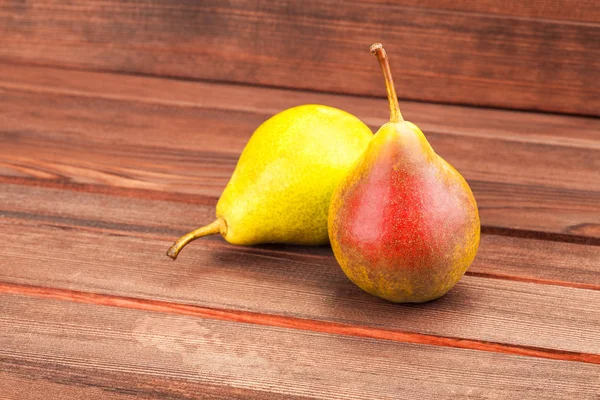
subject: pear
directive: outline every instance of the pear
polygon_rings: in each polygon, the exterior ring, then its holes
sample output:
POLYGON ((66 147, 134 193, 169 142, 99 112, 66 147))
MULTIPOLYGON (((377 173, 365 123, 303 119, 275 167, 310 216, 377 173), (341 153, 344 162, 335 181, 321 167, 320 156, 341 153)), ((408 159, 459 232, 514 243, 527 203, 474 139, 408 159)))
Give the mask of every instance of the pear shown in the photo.
POLYGON ((219 233, 230 243, 240 245, 252 245, 262 243, 283 243, 307 245, 320 245, 328 243, 327 221, 329 204, 332 192, 354 162, 366 148, 373 135, 371 130, 356 117, 342 110, 322 105, 304 105, 282 111, 269 119, 256 129, 242 153, 231 178, 219 199, 216 209, 216 219, 213 223, 189 233, 178 239, 166 254, 174 260, 182 248, 191 241, 203 236, 219 233))
POLYGON ((391 114, 390 121, 380 128, 361 157, 356 162, 332 195, 328 223, 331 244, 337 261, 350 280, 367 292, 392 302, 424 302, 443 296, 458 282, 474 259, 478 248, 480 236, 480 222, 476 202, 470 188, 459 172, 435 152, 419 128, 408 121, 404 121, 400 111, 386 53, 380 43, 371 46, 371 52, 377 56, 384 74, 391 114))

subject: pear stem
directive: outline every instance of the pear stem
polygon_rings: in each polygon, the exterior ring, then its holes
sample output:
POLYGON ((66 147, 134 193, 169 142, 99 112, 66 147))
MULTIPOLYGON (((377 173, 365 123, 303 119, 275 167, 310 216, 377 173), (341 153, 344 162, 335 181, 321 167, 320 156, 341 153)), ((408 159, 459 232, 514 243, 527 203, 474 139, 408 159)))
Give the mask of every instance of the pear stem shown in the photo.
POLYGON ((392 76, 387 54, 381 43, 375 43, 370 48, 370 52, 376 56, 381 67, 385 80, 387 95, 390 106, 390 121, 396 123, 404 121, 403 117, 400 111, 398 100, 392 76))
POLYGON ((210 224, 206 226, 197 229, 184 235, 175 241, 173 245, 167 250, 167 255, 174 260, 176 259, 180 251, 190 242, 201 237, 214 234, 220 233, 223 235, 225 235, 227 231, 227 226, 225 220, 219 218, 210 224))

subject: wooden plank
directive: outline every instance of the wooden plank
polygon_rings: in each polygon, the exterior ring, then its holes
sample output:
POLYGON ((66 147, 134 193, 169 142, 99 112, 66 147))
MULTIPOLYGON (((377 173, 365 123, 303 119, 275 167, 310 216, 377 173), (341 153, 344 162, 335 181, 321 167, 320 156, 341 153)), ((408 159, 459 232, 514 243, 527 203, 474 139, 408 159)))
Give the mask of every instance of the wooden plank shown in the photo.
MULTIPOLYGON (((145 191, 120 193, 117 197, 109 188, 108 193, 89 193, 84 186, 82 191, 75 191, 10 184, 4 184, 0 197, 0 214, 15 224, 19 220, 28 220, 35 225, 45 225, 82 230, 106 232, 165 240, 165 246, 181 234, 195 227, 210 223, 214 218, 215 199, 209 199, 204 203, 195 197, 184 200, 152 197, 156 193, 145 191)), ((600 246, 590 246, 484 233, 476 261, 470 268, 470 272, 526 281, 535 280, 560 285, 584 288, 600 288, 600 246)), ((298 253, 311 256, 331 265, 336 265, 329 247, 311 247, 276 245, 265 245, 257 247, 246 248, 238 247, 238 251, 268 255, 274 251, 281 256, 292 257, 298 253)), ((216 245, 224 242, 214 236, 202 239, 216 245)))
MULTIPOLYGON (((281 395, 271 392, 237 388, 224 385, 220 386, 169 377, 164 377, 156 373, 137 373, 123 372, 118 366, 128 361, 120 356, 116 367, 115 363, 107 364, 103 370, 95 369, 85 366, 90 360, 84 358, 84 366, 79 363, 68 365, 62 358, 58 357, 42 360, 30 354, 22 357, 0 357, 0 399, 5 400, 71 400, 75 399, 98 400, 168 399, 173 400, 208 399, 213 400, 248 399, 298 400, 307 399, 305 396, 281 395)), ((89 341, 86 345, 93 346, 95 342, 89 341)))
MULTIPOLYGON (((320 249, 315 254, 294 252, 293 248, 261 247, 248 248, 226 245, 219 239, 197 241, 176 264, 163 255, 172 239, 159 233, 109 230, 99 226, 92 230, 81 229, 67 218, 47 218, 42 224, 30 215, 25 219, 5 217, 1 222, 0 241, 14 243, 27 243, 26 251, 21 245, 4 248, 0 281, 191 304, 212 308, 238 310, 316 320, 340 322, 379 329, 396 329, 406 332, 538 348, 600 355, 600 286, 587 290, 567 287, 515 281, 511 270, 506 273, 511 279, 493 279, 477 274, 465 276, 451 292, 439 301, 418 305, 396 305, 373 297, 361 291, 344 276, 328 249, 320 249)), ((520 238, 509 246, 506 240, 497 245, 495 236, 485 236, 476 269, 485 271, 488 263, 492 263, 491 272, 515 268, 520 254, 525 260, 524 273, 546 278, 557 273, 566 278, 598 280, 600 248, 561 244, 556 251, 553 242, 527 243, 529 247, 542 245, 538 253, 519 253, 520 238), (543 252, 547 253, 546 260, 533 259, 543 252), (558 270, 566 264, 567 271, 558 270)), ((106 206, 102 211, 109 215, 115 212, 106 206)), ((517 280, 522 272, 515 272, 517 280)))
MULTIPOLYGON (((95 400, 112 399, 119 400, 150 399, 156 397, 145 396, 138 390, 133 394, 133 385, 125 390, 114 385, 102 387, 79 380, 76 385, 72 379, 79 374, 72 370, 66 373, 55 365, 56 371, 51 378, 48 367, 42 364, 35 366, 18 363, 14 364, 2 357, 0 361, 1 368, 0 375, 0 398, 4 400, 44 400, 51 399, 55 400, 78 399, 95 400), (130 393, 118 393, 121 391, 130 393), (65 378, 69 381, 64 382, 65 378)), ((101 378, 106 378, 104 373, 101 378)))
POLYGON ((600 290, 600 247, 532 239, 484 234, 481 239, 480 248, 476 260, 468 270, 468 275, 479 276, 487 276, 499 278, 542 283, 600 290))
MULTIPOLYGON (((389 119, 389 107, 386 99, 331 94, 219 83, 199 82, 128 75, 69 70, 45 67, 8 64, 0 62, 0 88, 20 91, 137 102, 159 105, 226 110, 259 114, 266 118, 284 109, 303 104, 324 104, 343 109, 358 116, 371 126, 379 127, 389 119)), ((457 134, 473 137, 482 136, 540 143, 546 143, 580 147, 598 147, 600 123, 598 119, 563 115, 480 108, 407 101, 401 101, 401 108, 409 120, 415 121, 426 132, 457 134)), ((197 133, 200 128, 181 124, 176 127, 184 130, 185 134, 197 133)), ((242 144, 233 141, 234 150, 241 150, 242 144)), ((110 135, 119 133, 108 130, 103 134, 110 135)), ((147 129, 154 129, 153 125, 148 124, 147 129)))
MULTIPOLYGON (((500 2, 496 0, 480 0, 476 2, 465 0, 397 0, 394 4, 401 4, 405 6, 430 8, 436 10, 449 10, 484 13, 514 16, 524 18, 536 18, 566 20, 585 22, 600 22, 600 4, 593 0, 579 1, 581 0, 539 0, 532 2, 525 2, 517 0, 509 0, 500 2)), ((380 0, 364 0, 365 3, 372 3, 377 4, 380 0)))
MULTIPOLYGON (((425 345, 416 345, 237 323, 185 316, 2 294, 0 304, 0 335, 3 345, 0 349, 1 363, 12 368, 45 368, 45 374, 39 377, 43 382, 67 375, 63 382, 70 386, 102 386, 110 375, 120 377, 112 383, 116 392, 145 394, 143 385, 153 381, 154 394, 171 395, 175 398, 209 398, 210 394, 203 393, 203 385, 209 384, 224 390, 239 389, 238 398, 246 398, 244 390, 253 390, 256 398, 269 398, 295 395, 323 399, 396 398, 399 392, 422 398, 488 397, 517 398, 533 396, 541 399, 568 398, 592 398, 600 389, 597 365, 559 361, 425 345), (174 384, 161 386, 167 379, 174 384)), ((23 393, 35 393, 36 388, 26 386, 23 393)))
POLYGON ((298 3, 275 1, 265 4, 239 0, 225 3, 214 0, 199 3, 162 1, 127 3, 97 1, 67 5, 48 0, 30 3, 10 1, 0 9, 0 58, 20 62, 236 82, 375 96, 384 96, 379 69, 367 51, 371 43, 382 40, 391 54, 400 97, 417 100, 597 115, 600 102, 600 89, 597 84, 600 49, 597 5, 593 2, 579 3, 566 13, 563 1, 549 7, 535 3, 518 7, 505 6, 500 12, 489 3, 456 11, 430 2, 424 7, 416 6, 412 0, 403 4, 384 1, 352 2, 340 8, 337 3, 323 0, 298 3), (582 14, 596 22, 574 22, 544 19, 560 15, 578 19, 582 14), (531 12, 523 8, 548 11, 531 12))
MULTIPOLYGON (((147 78, 113 77, 106 74, 75 73, 39 68, 24 69, 22 83, 10 83, 6 77, 16 74, 16 70, 4 65, 0 87, 5 89, 0 99, 3 118, 0 128, 1 176, 22 177, 62 184, 66 182, 218 197, 230 176, 238 156, 253 130, 271 114, 291 105, 304 103, 314 96, 301 92, 178 82, 147 78)), ((414 118, 423 128, 437 151, 460 170, 471 184, 479 203, 483 224, 488 227, 537 231, 551 234, 600 238, 600 141, 597 134, 600 128, 600 120, 596 119, 484 110, 408 103, 413 108, 414 118), (464 114, 472 116, 465 123, 464 114)), ((347 108, 374 126, 385 121, 386 106, 383 101, 345 96, 315 95, 314 100, 347 108)))

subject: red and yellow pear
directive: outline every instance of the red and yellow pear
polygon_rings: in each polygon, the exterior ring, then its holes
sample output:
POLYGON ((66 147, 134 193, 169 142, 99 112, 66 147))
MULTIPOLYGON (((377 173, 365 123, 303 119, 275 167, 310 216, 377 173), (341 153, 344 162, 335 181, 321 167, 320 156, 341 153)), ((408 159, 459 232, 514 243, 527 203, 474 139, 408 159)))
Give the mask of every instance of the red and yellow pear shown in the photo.
POLYGON ((334 191, 328 215, 328 228, 331 244, 336 258, 347 277, 364 290, 376 296, 395 302, 425 302, 443 296, 458 282, 475 258, 480 238, 480 223, 476 201, 468 184, 458 171, 436 153, 419 128, 411 122, 405 121, 401 115, 386 52, 378 42, 371 47, 371 52, 377 56, 384 74, 391 114, 390 120, 379 129, 367 148, 334 191))

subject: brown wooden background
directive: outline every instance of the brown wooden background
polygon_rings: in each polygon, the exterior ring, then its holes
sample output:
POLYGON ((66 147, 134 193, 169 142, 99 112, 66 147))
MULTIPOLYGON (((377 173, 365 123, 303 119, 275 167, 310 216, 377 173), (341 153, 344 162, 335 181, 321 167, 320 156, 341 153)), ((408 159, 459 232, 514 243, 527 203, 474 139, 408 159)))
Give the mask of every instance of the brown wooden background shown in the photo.
POLYGON ((378 69, 367 50, 370 43, 382 41, 392 55, 393 68, 398 82, 398 96, 405 99, 593 115, 600 115, 600 7, 595 0, 480 1, 450 0, 286 1, 211 0, 105 1, 94 0, 85 2, 3 0, 0 4, 0 59, 38 64, 263 85, 375 96, 384 94, 378 69))
POLYGON ((408 392, 419 398, 475 398, 598 399, 600 388, 600 7, 599 1, 414 1, 120 1, 0 1, 0 239, 5 244, 0 251, 0 396, 9 399, 257 398, 395 398, 408 392), (472 186, 480 208, 483 235, 476 261, 455 289, 438 301, 421 305, 394 305, 365 294, 346 280, 329 249, 282 246, 235 247, 214 236, 193 243, 174 264, 163 255, 174 238, 190 229, 213 220, 215 205, 251 132, 271 114, 302 103, 325 103, 354 113, 375 130, 386 121, 388 111, 382 77, 368 46, 381 40, 389 51, 404 115, 422 128, 438 153, 459 169, 472 186))

